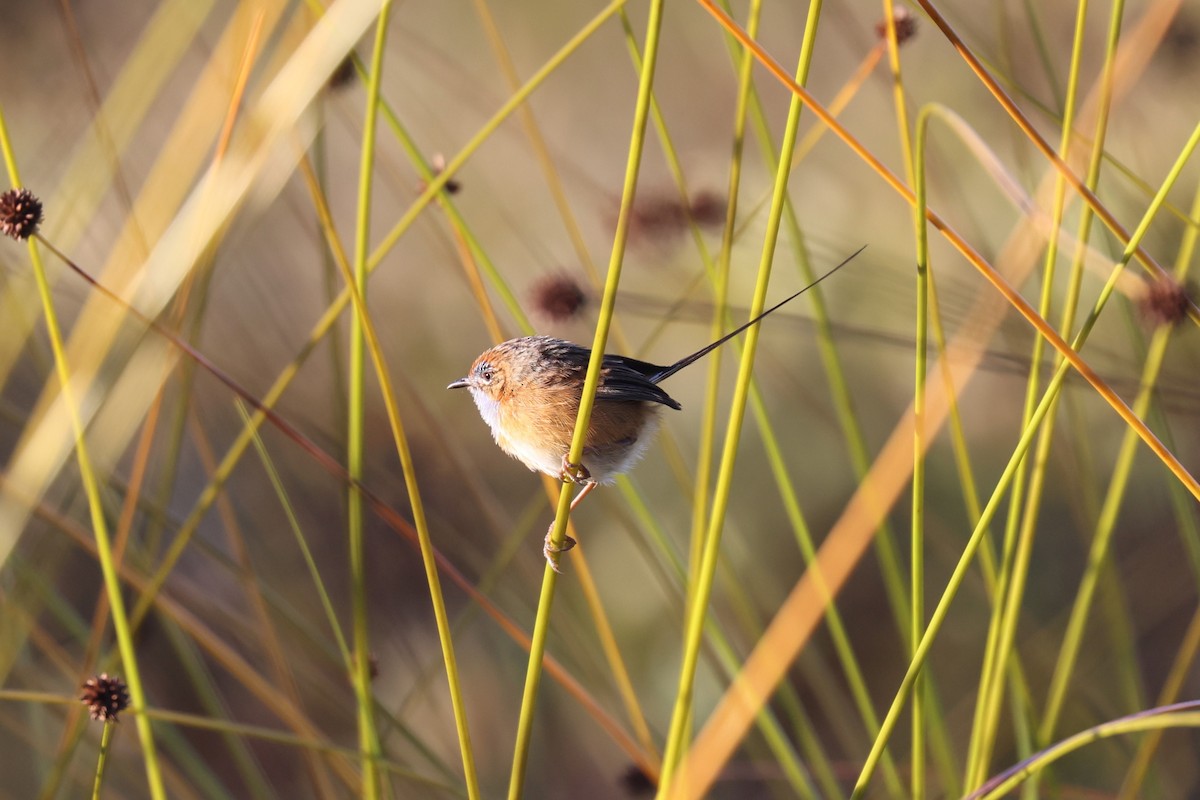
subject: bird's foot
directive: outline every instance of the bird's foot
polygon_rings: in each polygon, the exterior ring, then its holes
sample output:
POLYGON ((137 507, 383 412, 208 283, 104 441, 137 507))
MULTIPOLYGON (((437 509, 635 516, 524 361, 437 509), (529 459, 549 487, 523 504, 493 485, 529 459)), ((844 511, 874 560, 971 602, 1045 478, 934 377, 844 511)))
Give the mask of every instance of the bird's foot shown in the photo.
POLYGON ((573 548, 577 543, 575 539, 569 536, 565 536, 561 546, 556 546, 552 540, 553 527, 553 523, 548 530, 544 542, 543 553, 549 565, 555 572, 563 573, 558 564, 558 559, 560 554, 573 548))
POLYGON ((582 463, 570 463, 568 454, 562 457, 562 467, 560 477, 563 482, 584 484, 583 483, 591 483, 591 475, 589 471, 582 463))

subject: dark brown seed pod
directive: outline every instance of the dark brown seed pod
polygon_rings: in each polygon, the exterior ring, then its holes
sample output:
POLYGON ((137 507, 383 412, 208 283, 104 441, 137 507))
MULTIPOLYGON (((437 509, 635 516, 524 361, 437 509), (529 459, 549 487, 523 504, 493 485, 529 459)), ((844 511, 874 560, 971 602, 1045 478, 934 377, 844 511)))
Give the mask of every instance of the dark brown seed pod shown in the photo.
POLYGON ((89 715, 92 720, 117 722, 119 713, 129 707, 130 699, 126 684, 121 678, 103 673, 88 679, 81 688, 80 700, 89 710, 89 715))
POLYGON ((349 55, 343 59, 330 75, 327 84, 328 88, 335 91, 343 88, 349 85, 356 79, 357 75, 354 62, 352 57, 349 55))
POLYGON ((724 225, 727 209, 727 205, 723 197, 712 191, 703 190, 696 193, 690 201, 689 213, 696 224, 702 227, 710 228, 724 225))
POLYGON ((26 239, 35 234, 43 219, 42 205, 39 199, 26 189, 12 189, 0 195, 0 233, 16 240, 26 239))
POLYGON ((624 772, 620 779, 620 783, 628 797, 648 797, 654 794, 657 788, 654 780, 635 764, 631 764, 624 772))
POLYGON ((534 284, 530 292, 531 305, 539 313, 553 322, 565 322, 581 314, 588 303, 588 294, 577 280, 564 273, 546 276, 534 284))
POLYGON ((1171 277, 1163 277, 1148 284, 1144 296, 1138 301, 1142 316, 1157 325, 1172 325, 1181 321, 1187 316, 1191 303, 1188 287, 1171 277))
MULTIPOLYGON (((897 44, 902 45, 914 37, 917 31, 917 21, 915 15, 905 7, 897 5, 894 9, 894 19, 897 44)), ((876 22, 875 29, 876 34, 879 39, 887 39, 887 19, 876 22)))

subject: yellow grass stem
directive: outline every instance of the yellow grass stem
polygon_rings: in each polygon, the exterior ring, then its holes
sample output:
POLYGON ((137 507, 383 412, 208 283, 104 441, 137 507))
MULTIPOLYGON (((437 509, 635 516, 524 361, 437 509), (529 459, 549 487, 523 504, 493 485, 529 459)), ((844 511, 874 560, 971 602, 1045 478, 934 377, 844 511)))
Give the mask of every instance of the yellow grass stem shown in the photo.
MULTIPOLYGON (((619 215, 588 369, 585 380, 573 438, 568 457, 571 463, 581 463, 585 440, 599 382, 603 356, 613 315, 644 144, 662 20, 663 0, 652 0, 649 12, 646 41, 619 215)), ((508 797, 513 800, 522 796, 535 708, 551 608, 556 584, 557 573, 548 563, 544 569, 543 581, 533 633, 529 660, 518 725, 508 797)), ((564 480, 554 522, 550 535, 552 546, 562 547, 574 485, 564 480)))

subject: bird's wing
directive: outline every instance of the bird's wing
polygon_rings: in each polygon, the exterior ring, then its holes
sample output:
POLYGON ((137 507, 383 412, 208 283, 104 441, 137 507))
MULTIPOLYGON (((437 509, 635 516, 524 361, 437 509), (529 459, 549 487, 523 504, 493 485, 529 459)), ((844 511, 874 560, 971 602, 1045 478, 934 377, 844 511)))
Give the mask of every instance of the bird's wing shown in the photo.
POLYGON ((660 366, 622 356, 612 356, 606 355, 604 359, 604 368, 600 385, 597 391, 597 397, 610 400, 627 401, 643 401, 659 403, 677 410, 681 409, 681 405, 671 397, 653 381, 653 377, 663 370, 660 366))

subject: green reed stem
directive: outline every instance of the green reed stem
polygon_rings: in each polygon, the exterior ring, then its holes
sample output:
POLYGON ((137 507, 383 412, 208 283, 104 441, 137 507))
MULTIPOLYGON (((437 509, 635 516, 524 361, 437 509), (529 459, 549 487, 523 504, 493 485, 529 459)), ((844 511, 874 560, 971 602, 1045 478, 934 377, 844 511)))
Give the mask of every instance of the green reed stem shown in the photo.
MULTIPOLYGON (((691 219, 689 224, 700 259, 710 280, 715 284, 713 340, 720 337, 731 320, 726 303, 728 275, 734 238, 746 114, 754 83, 750 82, 752 59, 747 53, 739 70, 739 101, 735 122, 734 147, 721 252, 715 265, 699 226, 691 219)), ((687 570, 678 571, 689 593, 695 585, 687 582, 687 575, 697 575, 706 523, 708 491, 711 480, 713 444, 722 350, 716 350, 709 357, 709 378, 701 425, 701 439, 693 487, 693 522, 687 570)), ((772 465, 781 496, 797 512, 793 518, 800 520, 797 537, 810 542, 805 557, 811 559, 814 548, 800 512, 793 483, 782 458, 757 381, 751 381, 751 404, 766 447, 778 456, 772 465)), ((760 713, 755 722, 795 793, 809 797, 814 790, 806 766, 801 762, 773 715, 760 713)), ((866 727, 873 733, 877 727, 866 686, 843 628, 835 627, 840 619, 830 620, 838 652, 860 711, 866 710, 866 727)), ((810 766, 822 782, 822 792, 835 796, 832 764, 816 742, 807 718, 795 720, 810 766)), ((690 196, 680 159, 657 101, 652 98, 651 113, 668 166, 685 204, 690 196)), ((714 649, 724 648, 721 667, 727 677, 736 673, 733 655, 718 621, 710 621, 706 635, 714 649)), ((640 56, 631 24, 624 11, 620 14, 634 65, 640 70, 640 56)), ((799 700, 790 686, 781 688, 781 699, 798 709, 799 700)), ((730 582, 731 602, 745 601, 743 586, 730 582)), ((659 529, 651 523, 647 526, 661 550, 663 539, 659 529)), ((890 761, 884 765, 889 778, 896 778, 897 797, 903 794, 890 761)), ((631 488, 625 493, 632 506, 645 508, 631 488)), ((749 25, 755 28, 758 2, 751 5, 749 25)), ((662 551, 678 569, 673 550, 662 551)), ((748 627, 743 633, 752 640, 758 634, 748 627)), ((736 341, 732 343, 741 355, 741 343, 736 341)), ((761 622, 754 625, 761 631, 761 622)))
MULTIPOLYGON (((914 456, 911 495, 911 640, 914 650, 924 631, 924 531, 925 509, 925 430, 929 319, 929 259, 927 229, 922 213, 917 219, 917 264, 915 370, 913 404, 913 422, 914 456)), ((911 789, 914 800, 925 797, 925 737, 926 715, 924 699, 925 682, 919 674, 914 690, 911 720, 912 733, 911 756, 911 789)), ((926 181, 918 180, 915 184, 917 209, 926 206, 926 181)))
MULTIPOLYGON (((353 674, 353 658, 339 622, 332 600, 321 576, 315 559, 305 537, 283 481, 270 454, 256 431, 253 443, 264 470, 288 521, 288 526, 296 540, 298 548, 309 572, 313 585, 324 611, 347 674, 353 674)), ((245 426, 251 428, 251 413, 239 399, 236 406, 245 426)))
MULTIPOLYGON (((727 205, 713 291, 714 313, 709 336, 715 341, 724 333, 726 324, 729 276, 741 185, 746 126, 750 98, 753 91, 753 55, 742 50, 737 66, 738 89, 734 114, 734 126, 726 196, 727 205)), ((720 349, 710 355, 705 395, 702 404, 694 481, 690 553, 688 574, 698 574, 700 549, 706 523, 716 439, 717 411, 722 355, 720 349)), ((757 37, 761 16, 762 0, 751 0, 747 13, 745 28, 751 36, 757 37)), ((693 585, 688 582, 689 592, 693 585)))
MULTIPOLYGON (((928 378, 929 298, 929 254, 927 230, 921 210, 927 206, 926 182, 915 178, 915 161, 899 55, 894 4, 891 0, 883 0, 888 60, 891 73, 898 134, 906 177, 916 194, 913 210, 916 245, 916 319, 913 412, 914 457, 911 494, 909 648, 914 651, 924 629, 924 537, 926 385, 928 378)), ((927 711, 925 699, 928 677, 920 674, 915 685, 911 715, 910 777, 911 797, 919 800, 926 795, 926 743, 927 711)))
POLYGON ((103 727, 93 786, 92 796, 93 800, 100 800, 104 774, 108 758, 109 749, 112 739, 112 732, 116 722, 104 722, 103 727))
MULTIPOLYGON (((833 405, 857 477, 861 480, 867 474, 871 461, 865 438, 855 412, 850 389, 834 342, 829 313, 820 286, 809 292, 819 354, 829 382, 833 405)), ((908 643, 911 611, 891 525, 884 519, 872 541, 899 636, 908 643)), ((872 706, 868 690, 839 613, 831 599, 828 604, 826 618, 844 674, 865 729, 872 739, 878 732, 878 719, 872 706)), ((933 748, 947 786, 954 785, 953 758, 936 694, 931 688, 928 724, 932 727, 933 748)), ((776 146, 770 133, 761 100, 751 83, 749 101, 763 159, 772 172, 777 171, 776 146)), ((805 237, 795 209, 789 197, 785 202, 784 217, 802 277, 811 283, 814 275, 804 247, 805 237)), ((810 534, 797 506, 789 514, 803 556, 813 570, 819 570, 810 534)), ((752 386, 752 408, 770 459, 770 450, 775 446, 772 425, 766 414, 758 389, 752 386)), ((885 755, 882 766, 889 792, 897 798, 907 795, 889 756, 885 755)), ((795 491, 786 469, 773 467, 785 506, 790 509, 795 501, 795 491)), ((735 37, 726 31, 726 39, 735 60, 739 52, 750 54, 738 45, 735 37)))
MULTIPOLYGON (((135 722, 144 759, 149 791, 153 800, 165 800, 166 796, 151 723, 144 713, 147 707, 146 697, 123 595, 99 486, 86 443, 86 434, 73 388, 71 371, 66 359, 64 345, 49 283, 36 241, 31 237, 28 247, 53 355, 63 403, 69 417, 75 439, 75 448, 80 477, 88 503, 93 534, 105 588, 110 605, 113 626, 130 695, 135 722)), ((11 182, 16 187, 21 183, 2 108, 0 108, 0 150, 11 182)))
MULTIPOLYGON (((376 763, 382 755, 374 719, 370 669, 370 649, 364 530, 363 499, 357 484, 363 479, 365 401, 365 338, 363 320, 358 314, 351 316, 348 369, 347 468, 353 484, 348 488, 348 526, 352 595, 352 619, 354 654, 353 682, 357 705, 358 729, 364 799, 375 800, 380 797, 381 785, 376 763)), ((384 0, 376 26, 374 49, 367 87, 363 139, 361 147, 354 262, 354 288, 360 297, 365 297, 377 119, 383 61, 391 2, 384 0)))

